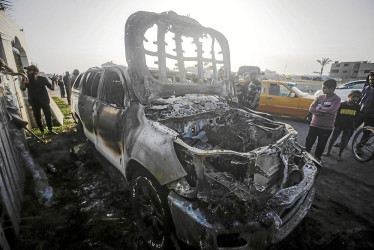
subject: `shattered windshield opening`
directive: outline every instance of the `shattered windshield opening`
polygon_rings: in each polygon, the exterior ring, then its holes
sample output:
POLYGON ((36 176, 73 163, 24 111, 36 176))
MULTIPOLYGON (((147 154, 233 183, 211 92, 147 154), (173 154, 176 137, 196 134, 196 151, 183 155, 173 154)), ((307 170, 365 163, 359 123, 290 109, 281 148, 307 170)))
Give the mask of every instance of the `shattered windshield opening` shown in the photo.
POLYGON ((129 67, 129 74, 133 82, 132 87, 137 98, 142 104, 148 104, 156 99, 189 94, 201 94, 218 95, 229 99, 234 98, 233 82, 230 78, 230 53, 227 39, 223 34, 213 29, 202 26, 195 20, 188 17, 178 15, 171 11, 156 15, 152 14, 143 19, 140 13, 136 13, 129 18, 126 25, 126 57, 129 67), (131 26, 130 23, 137 23, 131 26))
POLYGON ((184 27, 176 25, 168 25, 164 23, 158 23, 147 29, 144 35, 143 44, 146 61, 146 66, 153 77, 163 83, 209 84, 218 79, 218 70, 224 68, 224 57, 221 45, 215 36, 207 31, 195 31, 189 30, 184 27))

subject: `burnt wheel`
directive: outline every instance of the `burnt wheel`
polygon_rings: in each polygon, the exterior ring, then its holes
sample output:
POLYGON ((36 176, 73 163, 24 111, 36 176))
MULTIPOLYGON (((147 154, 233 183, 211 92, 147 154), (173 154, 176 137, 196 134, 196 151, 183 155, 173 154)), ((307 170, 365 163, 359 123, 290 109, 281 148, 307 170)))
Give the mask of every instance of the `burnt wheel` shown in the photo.
POLYGON ((145 242, 148 244, 151 249, 167 249, 170 245, 169 238, 172 228, 172 224, 170 212, 167 201, 168 189, 160 185, 155 178, 145 171, 138 171, 133 176, 131 184, 132 192, 132 207, 136 220, 137 226, 145 242))

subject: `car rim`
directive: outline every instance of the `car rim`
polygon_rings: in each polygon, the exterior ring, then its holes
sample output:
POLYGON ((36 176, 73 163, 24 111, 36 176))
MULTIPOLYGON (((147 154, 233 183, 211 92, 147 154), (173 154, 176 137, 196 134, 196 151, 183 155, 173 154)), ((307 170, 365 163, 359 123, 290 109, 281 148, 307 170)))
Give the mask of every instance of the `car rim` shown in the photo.
POLYGON ((164 225, 163 222, 164 215, 163 210, 160 199, 156 191, 148 179, 144 177, 138 177, 134 192, 135 196, 135 205, 137 209, 137 217, 140 223, 139 227, 141 227, 144 234, 145 235, 154 242, 159 242, 163 240, 164 231, 163 229, 164 225))

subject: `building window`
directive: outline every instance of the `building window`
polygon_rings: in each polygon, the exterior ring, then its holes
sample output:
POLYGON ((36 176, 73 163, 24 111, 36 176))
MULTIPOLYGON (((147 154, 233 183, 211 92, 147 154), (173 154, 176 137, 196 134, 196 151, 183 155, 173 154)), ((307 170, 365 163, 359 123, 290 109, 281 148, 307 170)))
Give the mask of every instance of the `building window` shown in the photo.
POLYGON ((370 73, 370 70, 364 70, 364 73, 370 73))
POLYGON ((348 64, 344 64, 344 67, 348 67, 350 65, 348 64))
POLYGON ((347 71, 343 71, 343 73, 347 73, 347 71))
POLYGON ((356 73, 354 74, 358 73, 358 70, 354 70, 353 73, 356 73))
POLYGON ((335 67, 340 67, 340 64, 336 64, 335 67))
POLYGON ((331 73, 339 73, 339 70, 331 70, 331 73))

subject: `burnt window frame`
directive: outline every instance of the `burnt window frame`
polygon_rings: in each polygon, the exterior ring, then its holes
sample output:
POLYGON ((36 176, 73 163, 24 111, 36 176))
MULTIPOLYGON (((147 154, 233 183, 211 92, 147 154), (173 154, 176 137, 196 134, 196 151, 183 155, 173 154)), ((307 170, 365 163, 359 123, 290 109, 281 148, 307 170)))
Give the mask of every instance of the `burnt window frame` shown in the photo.
POLYGON ((75 82, 73 83, 73 87, 71 87, 75 90, 79 90, 80 86, 81 86, 81 82, 84 75, 85 74, 80 74, 77 78, 75 82))
MULTIPOLYGON (((127 104, 128 98, 128 94, 126 90, 125 83, 126 85, 125 79, 122 75, 120 70, 111 68, 109 69, 105 69, 101 77, 102 84, 100 93, 99 98, 99 100, 113 107, 123 109, 127 107, 126 102, 127 104), (114 103, 112 98, 110 98, 111 94, 113 85, 110 85, 107 81, 109 73, 110 74, 114 74, 118 77, 122 87, 123 93, 121 102, 115 102, 114 103), (111 87, 106 87, 109 86, 111 87)), ((113 84, 113 79, 112 82, 113 84)))
POLYGON ((212 78, 218 78, 218 69, 222 68, 224 69, 225 79, 229 79, 230 71, 226 69, 230 68, 228 62, 229 54, 225 48, 224 41, 212 29, 206 28, 201 30, 196 34, 191 34, 187 32, 182 32, 183 29, 177 24, 167 24, 161 21, 153 23, 157 29, 157 39, 156 43, 158 48, 156 52, 146 49, 144 45, 145 37, 141 45, 144 56, 144 60, 148 73, 156 80, 163 83, 171 83, 168 78, 170 74, 173 74, 173 70, 168 69, 166 63, 167 58, 168 59, 177 61, 178 70, 174 72, 175 77, 180 80, 172 83, 203 84, 211 84, 211 79, 205 78, 205 71, 203 65, 205 63, 212 63, 212 78), (183 48, 183 37, 192 39, 196 47, 196 56, 185 56, 183 48), (165 41, 166 34, 170 32, 174 34, 175 48, 176 55, 173 55, 166 52, 166 48, 168 45, 165 41), (210 58, 202 56, 204 52, 200 39, 209 35, 211 39, 211 45, 210 58), (148 56, 152 56, 157 58, 157 68, 151 70, 148 66, 145 57, 148 56), (186 65, 187 62, 196 62, 197 73, 189 72, 188 73, 186 65), (215 58, 215 52, 222 55, 222 60, 215 58), (218 43, 221 49, 220 51, 215 51, 215 43, 218 43), (191 74, 196 75, 192 78, 191 74))
POLYGON ((99 90, 100 83, 102 79, 102 72, 100 71, 96 72, 95 73, 92 78, 93 78, 91 86, 91 96, 95 98, 97 98, 99 93, 98 94, 99 90))
POLYGON ((81 88, 81 92, 83 95, 90 96, 96 98, 97 98, 98 94, 101 77, 102 72, 100 71, 87 71, 83 76, 80 82, 81 88), (96 82, 96 78, 98 77, 99 74, 99 78, 97 82, 96 82), (96 88, 94 83, 97 83, 96 88))
POLYGON ((81 82, 82 90, 82 94, 89 96, 91 96, 91 86, 89 86, 89 82, 87 80, 89 77, 93 72, 91 71, 87 71, 83 76, 81 82))

